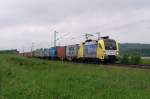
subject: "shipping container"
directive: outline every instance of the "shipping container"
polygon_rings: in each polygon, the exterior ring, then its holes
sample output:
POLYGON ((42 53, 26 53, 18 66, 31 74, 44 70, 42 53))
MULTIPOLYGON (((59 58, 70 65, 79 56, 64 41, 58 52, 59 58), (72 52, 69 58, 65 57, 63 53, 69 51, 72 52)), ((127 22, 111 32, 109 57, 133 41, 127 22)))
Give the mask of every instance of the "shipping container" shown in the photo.
POLYGON ((84 57, 87 58, 95 58, 97 55, 97 43, 94 41, 90 42, 86 42, 84 46, 84 57))
POLYGON ((40 49, 38 49, 34 51, 34 56, 36 57, 40 57, 40 49))
POLYGON ((66 46, 66 56, 68 60, 73 60, 71 59, 77 58, 79 46, 77 43, 76 45, 72 45, 66 46))
POLYGON ((44 56, 45 58, 49 58, 50 56, 50 49, 48 48, 44 48, 44 56))
POLYGON ((57 47, 51 47, 50 50, 50 58, 53 59, 57 58, 57 47))
POLYGON ((37 50, 33 51, 33 55, 34 57, 45 58, 50 57, 50 50, 47 48, 43 48, 45 49, 42 48, 40 49, 35 49, 37 50))
POLYGON ((20 54, 26 57, 32 57, 32 52, 23 52, 25 53, 22 53, 20 54))
POLYGON ((58 46, 57 49, 57 57, 62 60, 64 60, 66 57, 66 47, 64 46, 58 46))
POLYGON ((42 48, 40 49, 39 50, 39 57, 42 58, 44 57, 44 49, 42 48))
POLYGON ((37 50, 34 50, 33 53, 33 57, 38 57, 36 56, 37 54, 37 50))

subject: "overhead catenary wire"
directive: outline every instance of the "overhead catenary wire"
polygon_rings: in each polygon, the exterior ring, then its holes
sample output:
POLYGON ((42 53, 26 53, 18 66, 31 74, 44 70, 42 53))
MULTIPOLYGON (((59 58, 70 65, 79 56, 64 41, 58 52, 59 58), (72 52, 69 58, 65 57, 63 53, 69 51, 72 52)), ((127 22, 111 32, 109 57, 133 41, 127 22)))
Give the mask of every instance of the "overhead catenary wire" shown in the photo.
POLYGON ((73 37, 63 41, 65 43, 62 45, 70 45, 75 44, 79 44, 81 40, 82 41, 83 40, 83 36, 75 36, 77 37, 73 37))
MULTIPOLYGON (((67 44, 63 44, 62 43, 63 41, 64 43, 67 39, 67 41, 70 40, 71 37, 72 39, 72 35, 75 33, 60 33, 58 34, 65 34, 56 39, 59 45, 60 45, 62 44, 62 45, 66 45, 67 44), (60 44, 60 40, 61 42, 61 44, 60 44)), ((76 38, 74 37, 73 37, 74 40, 76 38)), ((80 36, 82 35, 78 35, 76 36, 80 36)), ((78 33, 76 33, 76 34, 80 34, 78 33)))
POLYGON ((72 44, 78 44, 83 41, 85 40, 83 33, 79 32, 81 33, 76 33, 72 32, 68 33, 60 33, 62 32, 58 33, 62 35, 58 36, 60 35, 57 35, 58 39, 57 37, 54 41, 48 42, 50 41, 38 42, 34 42, 34 45, 32 41, 32 48, 30 45, 30 47, 26 47, 25 46, 24 51, 29 51, 29 48, 30 48, 31 51, 34 50, 42 48, 49 48, 53 46, 55 40, 56 41, 58 42, 55 42, 59 44, 57 45, 65 45, 65 46, 69 44, 69 45, 72 44))

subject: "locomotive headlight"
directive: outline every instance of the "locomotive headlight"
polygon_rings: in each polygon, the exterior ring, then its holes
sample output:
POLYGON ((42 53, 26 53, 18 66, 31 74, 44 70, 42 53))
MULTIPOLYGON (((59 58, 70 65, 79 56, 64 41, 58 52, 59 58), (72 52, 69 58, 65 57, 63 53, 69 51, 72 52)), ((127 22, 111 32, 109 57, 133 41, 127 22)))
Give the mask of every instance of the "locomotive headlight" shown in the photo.
POLYGON ((117 51, 117 55, 119 55, 119 51, 117 51))
POLYGON ((118 51, 117 54, 118 55, 119 55, 118 51))

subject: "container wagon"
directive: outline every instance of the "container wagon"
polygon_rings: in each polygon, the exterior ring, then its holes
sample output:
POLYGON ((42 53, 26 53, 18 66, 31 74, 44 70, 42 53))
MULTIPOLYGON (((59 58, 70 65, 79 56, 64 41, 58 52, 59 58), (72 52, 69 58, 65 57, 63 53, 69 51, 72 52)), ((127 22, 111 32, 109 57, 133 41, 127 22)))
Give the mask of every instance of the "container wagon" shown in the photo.
POLYGON ((74 44, 76 45, 72 45, 66 46, 66 56, 67 60, 71 61, 75 61, 77 59, 79 46, 78 44, 74 44))
POLYGON ((66 58, 66 46, 58 46, 57 49, 57 57, 61 60, 65 60, 66 58))
POLYGON ((27 57, 32 57, 33 56, 32 52, 23 52, 25 53, 20 53, 20 55, 27 57))
POLYGON ((48 48, 44 48, 44 58, 46 59, 50 59, 50 49, 48 48))
POLYGON ((57 47, 51 47, 50 50, 50 59, 53 59, 51 60, 57 59, 57 47))

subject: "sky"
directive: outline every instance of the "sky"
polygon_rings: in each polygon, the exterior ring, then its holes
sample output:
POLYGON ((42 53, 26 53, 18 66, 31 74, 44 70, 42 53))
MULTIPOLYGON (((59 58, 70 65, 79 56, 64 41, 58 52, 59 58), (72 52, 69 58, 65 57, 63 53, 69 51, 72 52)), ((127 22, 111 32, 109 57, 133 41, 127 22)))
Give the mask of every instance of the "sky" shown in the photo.
POLYGON ((101 36, 105 36, 109 35, 111 38, 115 39, 119 42, 124 43, 150 43, 150 0, 0 0, 0 40, 1 44, 0 45, 0 49, 13 49, 17 48, 19 50, 29 50, 33 47, 34 49, 44 47, 49 47, 53 46, 54 36, 54 31, 57 30, 57 45, 67 45, 79 43, 85 40, 85 33, 93 34, 96 39, 96 33, 99 32, 101 33, 101 36))

